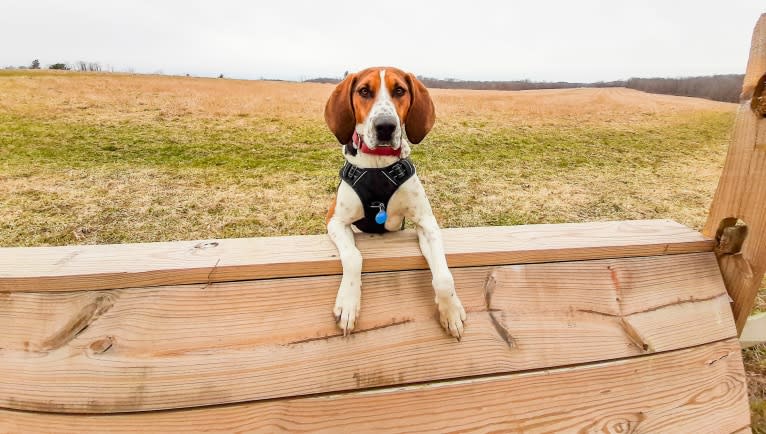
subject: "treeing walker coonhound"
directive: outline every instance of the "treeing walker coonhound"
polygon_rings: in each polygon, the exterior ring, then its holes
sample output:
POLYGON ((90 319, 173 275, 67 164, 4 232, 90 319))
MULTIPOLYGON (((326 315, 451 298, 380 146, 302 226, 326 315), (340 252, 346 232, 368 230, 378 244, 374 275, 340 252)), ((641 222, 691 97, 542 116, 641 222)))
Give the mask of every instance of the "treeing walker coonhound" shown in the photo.
POLYGON ((353 330, 360 309, 362 257, 355 244, 352 225, 365 232, 397 231, 402 228, 405 217, 416 225, 420 248, 431 270, 433 288, 442 326, 453 336, 460 339, 463 334, 466 313, 455 290, 454 281, 446 262, 441 233, 422 185, 409 158, 411 143, 420 143, 434 125, 435 109, 427 89, 413 74, 389 67, 374 67, 349 75, 333 90, 325 108, 325 119, 330 129, 342 145, 346 161, 341 173, 341 182, 327 216, 327 230, 339 253, 343 269, 343 274, 333 311, 338 325, 345 335, 353 330))

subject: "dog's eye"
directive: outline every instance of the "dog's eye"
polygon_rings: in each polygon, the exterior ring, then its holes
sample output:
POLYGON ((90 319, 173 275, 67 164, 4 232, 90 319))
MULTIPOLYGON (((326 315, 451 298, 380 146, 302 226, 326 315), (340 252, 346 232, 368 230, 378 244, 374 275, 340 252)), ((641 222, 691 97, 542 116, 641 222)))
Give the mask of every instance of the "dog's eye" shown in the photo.
POLYGON ((364 98, 368 98, 372 95, 371 94, 369 89, 365 87, 366 88, 362 88, 357 92, 364 98))
POLYGON ((393 95, 397 97, 400 97, 404 95, 406 91, 405 90, 404 88, 398 86, 394 88, 393 95))

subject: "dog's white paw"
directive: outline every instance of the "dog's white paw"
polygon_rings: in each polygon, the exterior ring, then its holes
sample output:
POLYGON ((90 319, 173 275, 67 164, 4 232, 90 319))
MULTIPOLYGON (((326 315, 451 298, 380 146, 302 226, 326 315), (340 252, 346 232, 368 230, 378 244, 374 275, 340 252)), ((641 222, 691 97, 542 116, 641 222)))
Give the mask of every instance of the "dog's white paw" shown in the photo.
POLYGON ((354 329, 356 319, 358 316, 360 308, 361 290, 358 286, 354 288, 341 284, 341 288, 339 289, 333 311, 337 325, 343 332, 344 337, 354 329))
POLYGON ((464 322, 467 318, 466 313, 458 296, 455 290, 454 281, 451 272, 434 277, 432 282, 436 296, 435 301, 439 311, 441 325, 448 333, 459 340, 461 340, 464 330, 464 322))
POLYGON ((451 335, 460 341, 464 333, 464 323, 468 317, 456 293, 453 291, 451 296, 436 297, 436 302, 438 307, 440 318, 440 322, 443 328, 451 335))

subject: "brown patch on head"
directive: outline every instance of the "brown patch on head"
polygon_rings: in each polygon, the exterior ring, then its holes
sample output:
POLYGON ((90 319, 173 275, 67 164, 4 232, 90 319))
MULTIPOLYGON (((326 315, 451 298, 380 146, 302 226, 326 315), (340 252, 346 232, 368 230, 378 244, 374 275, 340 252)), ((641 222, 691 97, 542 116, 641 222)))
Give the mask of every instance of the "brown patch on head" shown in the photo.
POLYGON ((411 106, 412 101, 410 85, 407 80, 407 74, 396 68, 386 68, 385 81, 386 87, 396 110, 401 123, 405 125, 411 106))
POLYGON ((352 91, 351 96, 352 104, 355 111, 355 120, 357 124, 364 123, 373 106, 381 87, 380 72, 381 68, 376 67, 365 69, 357 74, 358 78, 352 91))

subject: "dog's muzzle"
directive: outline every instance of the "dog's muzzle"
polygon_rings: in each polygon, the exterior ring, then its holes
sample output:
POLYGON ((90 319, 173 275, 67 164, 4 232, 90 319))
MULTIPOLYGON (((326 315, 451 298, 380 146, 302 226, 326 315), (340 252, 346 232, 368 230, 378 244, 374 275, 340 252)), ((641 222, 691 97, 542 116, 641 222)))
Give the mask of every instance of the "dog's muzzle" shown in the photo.
POLYGON ((395 117, 388 115, 377 117, 373 122, 373 126, 378 144, 381 145, 386 143, 390 144, 392 140, 394 132, 396 131, 398 121, 395 117))

